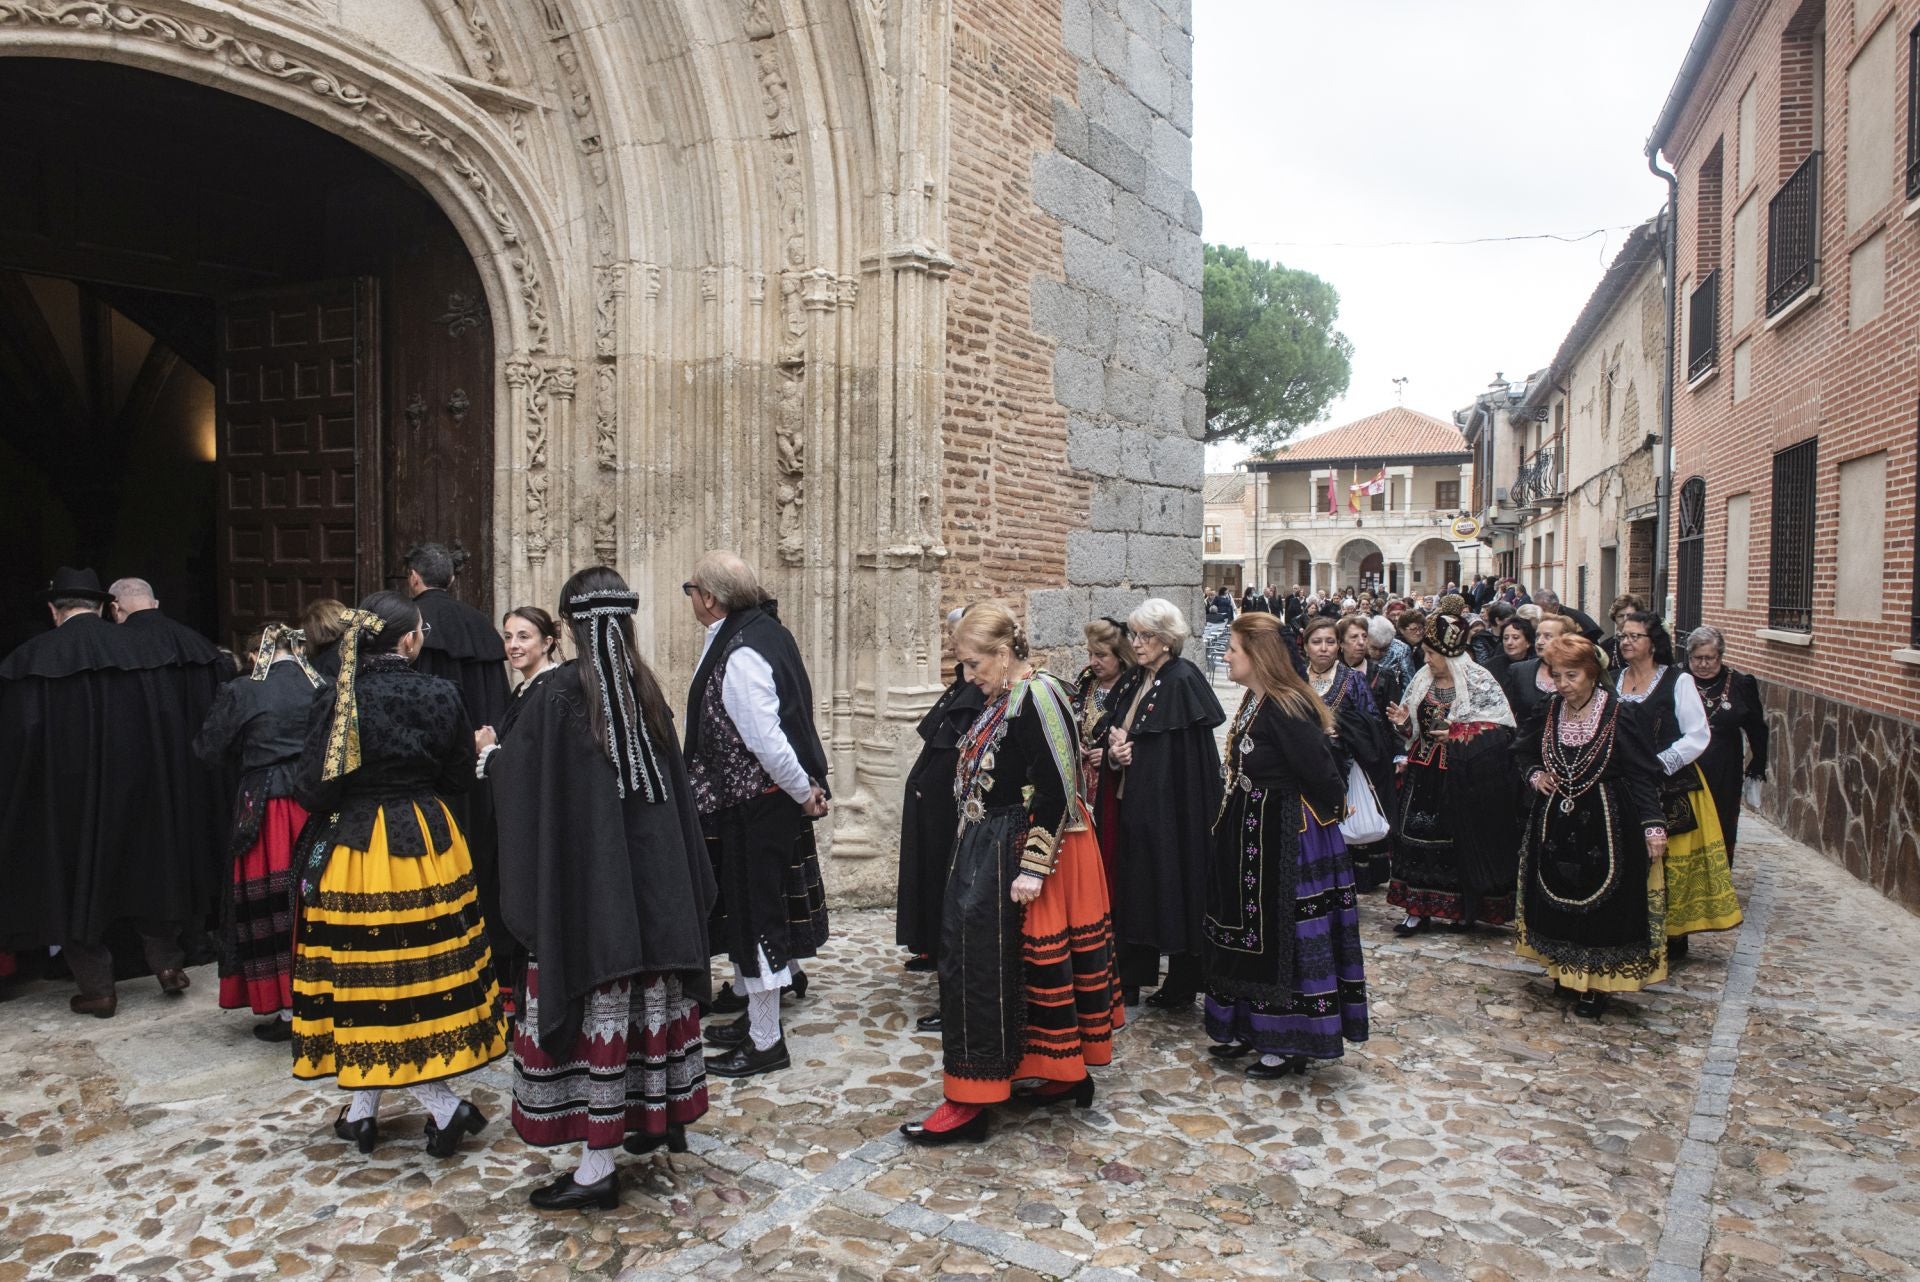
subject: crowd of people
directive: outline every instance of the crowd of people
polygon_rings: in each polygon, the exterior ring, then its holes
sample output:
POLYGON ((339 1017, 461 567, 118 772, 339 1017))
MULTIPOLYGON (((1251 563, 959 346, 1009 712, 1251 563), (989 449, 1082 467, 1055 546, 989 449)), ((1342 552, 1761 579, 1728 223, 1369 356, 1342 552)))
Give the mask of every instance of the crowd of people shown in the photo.
MULTIPOLYGON (((512 1126, 528 1145, 577 1148, 575 1167, 529 1194, 541 1209, 611 1208, 620 1198, 614 1152, 683 1151, 709 1083, 787 1070, 782 997, 802 1000, 829 926, 813 828, 832 806, 808 669, 773 600, 738 554, 707 552, 681 586, 705 643, 678 721, 634 633, 639 596, 607 566, 576 572, 554 605, 514 607, 498 625, 452 595, 457 559, 432 543, 409 551, 407 590, 321 603, 260 631, 240 660, 164 616, 146 583, 62 568, 46 594, 53 627, 0 662, 1 949, 74 979, 73 1012, 108 1019, 118 1009, 113 936, 126 931, 164 993, 184 992, 192 943, 211 916, 221 1007, 253 1011, 260 1040, 287 1044, 296 1078, 332 1081, 347 1093, 332 1129, 364 1154, 379 1146, 382 1091, 404 1087, 426 1112, 425 1151, 446 1158, 490 1121, 453 1083, 499 1058, 513 1062, 512 1126)), ((1665 976, 1693 934, 1740 924, 1730 874, 1742 789, 1766 773, 1766 723, 1754 680, 1726 666, 1721 634, 1704 627, 1686 637, 1684 671, 1660 619, 1631 596, 1614 602, 1612 636, 1549 593, 1487 580, 1419 602, 1360 592, 1214 595, 1203 655, 1243 691, 1231 717, 1189 649, 1189 621, 1164 598, 1085 625, 1086 667, 1072 683, 1037 665, 1017 616, 990 600, 947 616, 954 677, 918 724, 923 748, 905 780, 896 923, 908 970, 934 974, 938 997, 917 1028, 942 1038, 944 1102, 900 1129, 915 1144, 980 1140, 999 1106, 1089 1105, 1132 1006, 1200 1017, 1211 1055, 1263 1080, 1298 1074, 1369 1035, 1359 897, 1384 888, 1402 933, 1507 926, 1585 1016, 1665 976)))

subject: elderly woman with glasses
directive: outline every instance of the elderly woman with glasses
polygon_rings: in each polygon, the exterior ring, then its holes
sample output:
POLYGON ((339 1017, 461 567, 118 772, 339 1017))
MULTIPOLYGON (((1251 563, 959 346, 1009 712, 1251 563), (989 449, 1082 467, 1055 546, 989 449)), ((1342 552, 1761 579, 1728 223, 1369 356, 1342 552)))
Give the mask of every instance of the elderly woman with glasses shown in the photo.
POLYGON ((1686 645, 1688 668, 1706 712, 1711 741, 1696 763, 1706 780, 1721 827, 1729 866, 1734 858, 1744 782, 1766 779, 1768 765, 1769 729, 1756 679, 1724 663, 1725 636, 1713 626, 1700 626, 1688 635, 1686 645))
POLYGON ((1180 653, 1191 634, 1183 614, 1171 602, 1156 598, 1141 603, 1126 620, 1136 666, 1116 683, 1096 732, 1109 764, 1118 768, 1119 832, 1114 886, 1121 980, 1125 993, 1159 981, 1161 954, 1170 957, 1166 978, 1147 1003, 1159 1007, 1189 1010, 1200 989, 1207 860, 1212 846, 1211 828, 1222 799, 1221 759, 1214 730, 1227 718, 1206 677, 1180 653))
POLYGON ((1661 792, 1668 842, 1666 874, 1668 956, 1685 957, 1690 933, 1731 929, 1742 923, 1742 913, 1731 882, 1729 864, 1716 807, 1697 763, 1711 740, 1704 704, 1692 676, 1675 666, 1672 642, 1659 615, 1636 611, 1626 614, 1616 635, 1622 662, 1615 689, 1624 703, 1637 704, 1665 774, 1661 792))

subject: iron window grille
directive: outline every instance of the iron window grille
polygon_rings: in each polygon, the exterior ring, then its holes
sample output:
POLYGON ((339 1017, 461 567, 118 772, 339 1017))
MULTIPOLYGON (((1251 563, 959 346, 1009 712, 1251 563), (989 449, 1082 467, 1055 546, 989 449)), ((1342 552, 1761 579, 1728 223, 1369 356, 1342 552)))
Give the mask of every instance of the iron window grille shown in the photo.
POLYGON ((1690 295, 1688 311, 1689 320, 1687 377, 1689 381, 1697 379, 1715 367, 1718 353, 1718 288, 1720 272, 1716 269, 1705 276, 1690 295))
MULTIPOLYGON (((1912 615, 1910 621, 1909 645, 1916 649, 1920 649, 1920 574, 1916 574, 1915 581, 1912 615)), ((1920 505, 1916 505, 1915 522, 1915 541, 1914 546, 1916 566, 1920 568, 1920 505)), ((1920 462, 1920 429, 1916 430, 1916 459, 1920 462)), ((1920 421, 1919 414, 1916 421, 1920 421)))
POLYGON ((1817 437, 1777 452, 1773 457, 1772 510, 1769 598, 1769 627, 1811 633, 1814 574, 1814 532, 1817 443, 1817 437))
POLYGON ((1909 34, 1909 69, 1907 139, 1906 194, 1908 198, 1920 197, 1920 26, 1916 26, 1909 34))
POLYGON ((1675 604, 1676 637, 1683 637, 1701 624, 1704 570, 1704 549, 1706 518, 1706 485, 1703 478, 1693 477, 1683 485, 1679 493, 1677 560, 1677 596, 1675 604))
POLYGON ((1819 194, 1821 152, 1814 150, 1777 191, 1768 205, 1767 314, 1772 316, 1811 288, 1817 279, 1819 260, 1819 194))

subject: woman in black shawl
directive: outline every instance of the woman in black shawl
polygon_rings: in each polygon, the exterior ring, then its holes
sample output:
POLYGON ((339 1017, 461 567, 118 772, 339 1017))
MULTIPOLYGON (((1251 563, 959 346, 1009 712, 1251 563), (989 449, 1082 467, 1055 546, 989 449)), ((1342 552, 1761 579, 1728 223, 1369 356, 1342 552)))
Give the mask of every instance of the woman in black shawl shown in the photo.
MULTIPOLYGON (((896 900, 896 941, 912 954, 904 967, 910 971, 935 971, 937 967, 946 876, 958 824, 958 810, 952 793, 960 741, 984 707, 984 696, 956 665, 954 679, 916 727, 923 746, 905 780, 896 900)), ((937 1013, 919 1021, 928 1032, 940 1027, 937 1013)), ((955 609, 947 618, 948 630, 957 624, 963 612, 955 609)))
POLYGON ((683 1127, 708 1108, 697 1005, 709 996, 706 922, 716 893, 678 740, 657 681, 636 649, 632 622, 639 599, 613 569, 595 567, 575 573, 562 590, 560 607, 580 657, 539 680, 525 695, 510 738, 499 746, 487 771, 497 787, 505 923, 529 952, 514 1040, 514 1128, 530 1145, 582 1144, 581 1166, 529 1196, 539 1209, 613 1208, 620 1197, 611 1150, 623 1142, 628 1152, 686 1149, 683 1127))
POLYGON ((1182 613, 1170 602, 1155 597, 1135 609, 1127 621, 1137 667, 1120 680, 1108 698, 1108 712, 1096 730, 1107 742, 1107 761, 1119 768, 1120 836, 1114 897, 1119 904, 1118 937, 1122 986, 1127 989, 1158 982, 1160 955, 1170 955, 1166 980, 1146 1003, 1165 1008, 1189 1008, 1199 991, 1208 860, 1211 849, 1211 826, 1222 798, 1221 759, 1214 732, 1226 717, 1209 683, 1197 667, 1179 654, 1190 633, 1182 613))
POLYGON ((1687 663, 1706 712, 1710 731, 1709 747, 1696 761, 1706 781, 1721 828, 1730 868, 1734 858, 1744 782, 1765 780, 1768 771, 1769 729, 1756 678, 1724 663, 1725 638, 1717 628, 1701 625, 1686 637, 1687 663))
MULTIPOLYGON (((1336 732, 1335 750, 1348 760, 1342 762, 1343 789, 1347 779, 1346 762, 1357 764, 1370 785, 1379 808, 1391 820, 1395 798, 1397 737, 1375 692, 1374 679, 1378 674, 1368 658, 1368 619, 1358 614, 1343 617, 1329 629, 1337 644, 1337 654, 1323 664, 1326 627, 1318 620, 1305 630, 1309 685, 1333 713, 1336 732)), ((1391 835, 1363 845, 1347 845, 1356 889, 1364 893, 1384 885, 1391 874, 1391 835)))

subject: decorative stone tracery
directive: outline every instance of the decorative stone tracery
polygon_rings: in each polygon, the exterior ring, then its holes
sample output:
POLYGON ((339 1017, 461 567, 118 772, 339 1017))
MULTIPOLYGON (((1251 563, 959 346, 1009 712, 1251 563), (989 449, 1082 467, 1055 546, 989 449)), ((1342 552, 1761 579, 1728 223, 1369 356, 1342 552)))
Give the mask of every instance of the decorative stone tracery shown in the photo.
POLYGON ((0 0, 0 54, 110 59, 198 80, 290 112, 362 146, 419 183, 445 210, 479 265, 486 299, 451 299, 438 323, 454 329, 490 312, 496 343, 494 604, 549 603, 563 577, 589 557, 617 564, 643 593, 643 644, 667 681, 689 675, 699 642, 677 587, 693 557, 707 546, 736 546, 763 568, 811 662, 835 772, 834 881, 846 886, 845 861, 892 850, 902 738, 936 687, 940 371, 943 361, 945 99, 951 0, 735 0, 389 0, 430 18, 362 32, 338 28, 338 5, 287 0, 0 0), (421 50, 393 46, 396 31, 443 42, 421 50))

